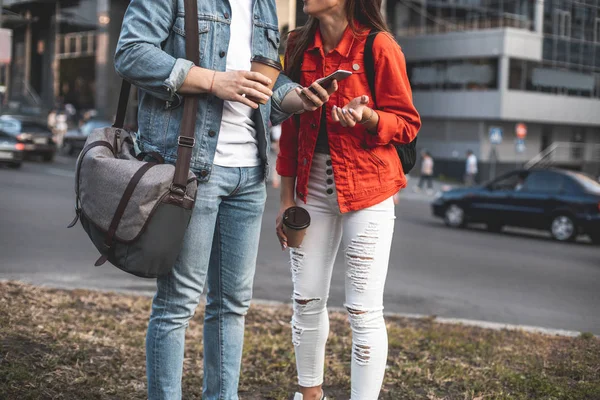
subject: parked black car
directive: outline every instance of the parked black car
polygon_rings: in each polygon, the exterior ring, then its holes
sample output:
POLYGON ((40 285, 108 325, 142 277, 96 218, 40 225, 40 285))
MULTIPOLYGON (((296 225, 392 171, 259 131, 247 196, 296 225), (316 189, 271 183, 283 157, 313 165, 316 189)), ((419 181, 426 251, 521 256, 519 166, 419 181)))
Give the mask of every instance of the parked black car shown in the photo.
POLYGON ((96 129, 112 126, 112 122, 100 119, 91 119, 77 129, 71 130, 66 133, 63 139, 62 150, 63 154, 74 155, 79 154, 83 148, 90 133, 96 129))
POLYGON ((24 144, 24 150, 26 155, 38 155, 42 156, 44 161, 48 162, 52 161, 56 153, 57 147, 54 141, 52 132, 48 129, 46 124, 40 120, 34 117, 19 115, 0 115, 0 132, 13 136, 20 143, 24 144))
POLYGON ((4 133, 0 131, 0 164, 4 164, 9 166, 13 168, 20 168, 22 164, 23 158, 23 151, 25 146, 21 143, 18 142, 16 138, 11 135, 4 133))
POLYGON ((433 215, 442 218, 449 227, 463 227, 469 223, 485 223, 490 231, 501 231, 504 226, 512 226, 548 230, 554 239, 561 241, 574 241, 580 233, 589 235, 594 243, 600 244, 600 183, 580 173, 555 169, 527 170, 511 172, 487 184, 478 187, 454 189, 440 194, 432 204, 433 215))

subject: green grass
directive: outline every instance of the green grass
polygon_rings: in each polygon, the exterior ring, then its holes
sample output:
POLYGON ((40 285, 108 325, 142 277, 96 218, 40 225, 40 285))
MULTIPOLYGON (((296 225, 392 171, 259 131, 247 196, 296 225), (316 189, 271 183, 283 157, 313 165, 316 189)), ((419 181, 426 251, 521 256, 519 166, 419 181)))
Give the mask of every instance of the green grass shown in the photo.
MULTIPOLYGON (((44 289, 14 282, 0 283, 0 399, 36 400, 43 399, 145 399, 145 367, 144 341, 151 298, 79 290, 67 291, 44 289)), ((555 337, 516 331, 495 331, 458 325, 438 324, 433 318, 423 319, 387 318, 389 337, 388 366, 381 399, 441 399, 539 399, 600 400, 600 340, 589 333, 575 338, 555 337)), ((290 328, 291 310, 287 307, 253 306, 248 314, 240 389, 240 399, 289 399, 296 389, 295 365, 290 328)), ((325 368, 326 388, 333 398, 347 400, 349 396, 351 336, 346 314, 330 313, 331 327, 325 368)), ((187 333, 183 386, 184 399, 200 399, 202 383, 202 313, 200 308, 187 333)))

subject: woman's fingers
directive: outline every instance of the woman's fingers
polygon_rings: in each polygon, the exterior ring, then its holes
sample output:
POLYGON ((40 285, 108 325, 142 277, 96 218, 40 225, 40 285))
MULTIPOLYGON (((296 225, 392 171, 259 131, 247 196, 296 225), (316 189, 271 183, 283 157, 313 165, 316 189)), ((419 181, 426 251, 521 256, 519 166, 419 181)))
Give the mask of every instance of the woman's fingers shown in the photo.
POLYGON ((282 214, 277 217, 276 222, 276 234, 280 243, 282 250, 282 251, 287 249, 287 237, 283 229, 283 214, 282 214))
POLYGON ((312 93, 317 95, 320 101, 324 103, 328 101, 329 97, 329 95, 328 91, 323 88, 316 80, 315 82, 313 82, 309 89, 312 93))
POLYGON ((340 119, 337 112, 338 107, 337 106, 333 106, 332 111, 332 118, 334 122, 340 122, 340 119))
POLYGON ((313 93, 310 89, 311 88, 305 88, 301 90, 301 97, 307 101, 313 104, 308 104, 309 107, 315 107, 311 110, 313 111, 323 105, 323 101, 319 98, 319 96, 313 93))
POLYGON ((351 125, 352 127, 356 125, 361 119, 361 118, 358 114, 354 109, 349 109, 348 112, 352 125, 351 125))
POLYGON ((343 113, 342 108, 340 108, 336 106, 334 112, 335 113, 338 120, 343 127, 345 127, 347 126, 343 113))
POLYGON ((277 226, 276 230, 276 234, 280 243, 282 250, 288 249, 287 248, 287 237, 284 232, 281 223, 278 223, 277 226))
POLYGON ((327 93, 330 95, 337 91, 339 87, 337 80, 333 80, 332 84, 330 86, 327 90, 327 93))

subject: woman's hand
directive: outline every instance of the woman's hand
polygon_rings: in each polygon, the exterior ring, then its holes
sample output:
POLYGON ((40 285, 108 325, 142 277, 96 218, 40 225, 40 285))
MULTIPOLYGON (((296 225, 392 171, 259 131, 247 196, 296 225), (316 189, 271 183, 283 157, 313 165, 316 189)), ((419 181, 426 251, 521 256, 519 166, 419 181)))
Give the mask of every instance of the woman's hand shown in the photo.
POLYGON ((214 73, 214 82, 211 82, 212 88, 212 93, 223 100, 234 101, 244 104, 254 109, 258 109, 258 104, 247 98, 250 97, 263 99, 266 103, 273 93, 268 87, 273 81, 260 73, 248 71, 229 71, 227 72, 218 72, 214 73))
POLYGON ((374 110, 368 108, 367 105, 369 101, 369 96, 364 95, 354 99, 342 108, 334 106, 332 110, 332 117, 335 122, 339 122, 344 127, 353 127, 358 123, 362 122, 365 117, 368 118, 374 113, 374 110))
POLYGON ((286 210, 291 207, 295 206, 296 204, 292 202, 282 202, 280 208, 276 222, 276 233, 280 243, 282 250, 283 251, 287 249, 287 237, 284 232, 283 227, 283 216, 286 210))
POLYGON ((338 83, 334 79, 328 89, 323 88, 317 81, 313 82, 310 87, 302 88, 296 88, 295 90, 302 102, 303 107, 303 111, 315 111, 329 101, 330 96, 338 90, 338 83))

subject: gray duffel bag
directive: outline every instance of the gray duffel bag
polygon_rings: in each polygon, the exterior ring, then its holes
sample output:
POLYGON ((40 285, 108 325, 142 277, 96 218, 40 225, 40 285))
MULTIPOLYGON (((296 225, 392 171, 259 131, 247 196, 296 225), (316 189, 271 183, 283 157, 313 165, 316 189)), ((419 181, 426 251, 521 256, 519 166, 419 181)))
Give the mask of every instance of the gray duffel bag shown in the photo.
MULTIPOLYGON (((196 176, 189 168, 194 145, 195 122, 198 100, 196 96, 186 97, 182 124, 178 141, 178 157, 175 165, 166 164, 158 153, 135 155, 133 135, 123 128, 131 84, 123 81, 116 119, 114 126, 92 131, 77 161, 75 189, 76 195, 76 217, 69 227, 74 226, 78 219, 101 255, 95 265, 100 266, 107 261, 124 271, 144 278, 153 278, 167 274, 172 270, 181 249, 185 233, 191 217, 198 189, 196 176)), ((198 42, 196 12, 187 12, 188 5, 196 1, 186 1, 186 16, 193 16, 191 25, 186 17, 186 30, 191 29, 187 37, 190 42, 187 57, 199 65, 198 42)))

